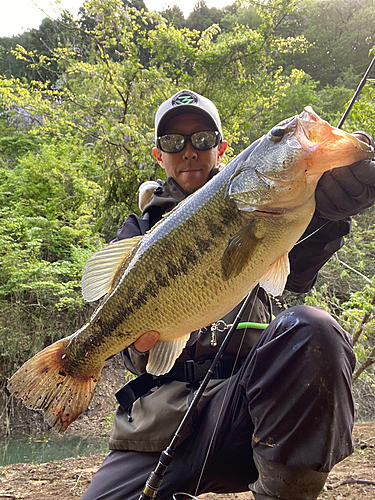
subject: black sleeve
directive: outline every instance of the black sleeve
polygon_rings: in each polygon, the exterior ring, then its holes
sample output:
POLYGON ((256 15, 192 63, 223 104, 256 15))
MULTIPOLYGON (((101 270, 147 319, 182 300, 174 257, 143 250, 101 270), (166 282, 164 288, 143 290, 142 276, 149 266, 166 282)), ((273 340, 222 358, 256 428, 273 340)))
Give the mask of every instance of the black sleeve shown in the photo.
POLYGON ((314 215, 314 216, 304 234, 300 239, 300 242, 296 244, 289 254, 290 266, 291 270, 286 285, 286 289, 293 292, 302 293, 308 292, 314 285, 318 276, 319 271, 335 252, 341 248, 344 242, 343 237, 349 233, 351 225, 351 218, 335 221, 331 221, 314 215))
POLYGON ((129 215, 120 228, 118 229, 116 238, 110 242, 111 243, 122 240, 145 234, 150 228, 150 222, 148 212, 141 218, 133 214, 129 215))
POLYGON ((162 207, 156 206, 152 206, 144 212, 141 218, 134 214, 129 215, 124 222, 117 232, 117 236, 111 243, 124 239, 131 238, 136 236, 143 235, 154 226, 157 222, 161 220, 166 210, 162 207))

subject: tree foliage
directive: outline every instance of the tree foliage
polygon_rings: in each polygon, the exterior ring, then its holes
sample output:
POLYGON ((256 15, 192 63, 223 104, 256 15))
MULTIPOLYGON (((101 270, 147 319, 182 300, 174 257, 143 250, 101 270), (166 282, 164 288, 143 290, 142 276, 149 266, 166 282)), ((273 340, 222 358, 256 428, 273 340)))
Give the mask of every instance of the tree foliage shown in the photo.
MULTIPOLYGON (((85 152, 77 140, 70 136, 63 140, 37 146, 34 141, 23 143, 21 148, 17 147, 18 159, 8 163, 2 159, 0 173, 0 327, 2 331, 0 342, 0 382, 16 368, 20 361, 62 335, 72 333, 84 316, 80 287, 80 278, 85 260, 101 245, 100 237, 95 229, 97 222, 97 206, 102 196, 100 187, 94 180, 97 174, 96 162, 89 152, 85 152)), ((13 136, 3 137, 0 144, 11 143, 14 152, 13 136)))
POLYGON ((303 34, 310 44, 306 54, 292 53, 281 57, 280 62, 285 66, 297 67, 303 70, 314 78, 322 88, 328 84, 333 85, 343 84, 350 88, 355 88, 359 82, 359 78, 365 71, 368 64, 368 54, 375 42, 375 6, 372 0, 307 0, 299 3, 298 7, 288 21, 280 26, 280 32, 285 36, 297 36, 303 34))

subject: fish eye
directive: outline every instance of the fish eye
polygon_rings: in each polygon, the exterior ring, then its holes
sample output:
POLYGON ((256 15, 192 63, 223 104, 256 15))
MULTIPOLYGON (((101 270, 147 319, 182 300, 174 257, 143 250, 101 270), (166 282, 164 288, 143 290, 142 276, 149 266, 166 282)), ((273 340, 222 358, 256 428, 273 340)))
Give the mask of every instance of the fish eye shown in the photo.
POLYGON ((285 129, 280 127, 274 127, 270 132, 271 135, 275 137, 279 138, 283 137, 285 133, 285 129))

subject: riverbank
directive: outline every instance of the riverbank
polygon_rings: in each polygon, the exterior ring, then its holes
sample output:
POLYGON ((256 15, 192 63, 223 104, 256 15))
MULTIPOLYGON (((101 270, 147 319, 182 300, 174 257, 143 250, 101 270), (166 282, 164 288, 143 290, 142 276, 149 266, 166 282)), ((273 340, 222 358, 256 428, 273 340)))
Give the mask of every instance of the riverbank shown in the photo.
MULTIPOLYGON (((41 500, 69 500, 80 498, 90 483, 93 476, 103 461, 104 455, 97 455, 92 457, 60 460, 42 464, 22 464, 0 467, 0 499, 41 500)), ((375 500, 375 422, 356 423, 353 434, 356 445, 353 455, 339 464, 331 471, 326 485, 326 489, 318 499, 325 500, 375 500)), ((199 500, 253 500, 250 492, 238 494, 215 495, 211 494, 201 495, 199 500)))
MULTIPOLYGON (((62 460, 56 460, 46 463, 22 463, 0 467, 0 499, 51 500, 57 498, 61 500, 70 500, 81 497, 91 481, 93 476, 103 461, 104 454, 87 457, 69 458, 62 460)), ((327 490, 323 492, 319 498, 325 500, 375 500, 375 422, 355 423, 353 436, 357 445, 353 455, 336 466, 331 473, 327 482, 327 490)), ((69 428, 61 439, 71 436, 108 436, 112 413, 116 407, 115 392, 125 383, 128 375, 117 355, 104 367, 101 379, 88 408, 69 428)), ((31 437, 48 439, 52 433, 39 413, 28 409, 14 400, 8 399, 0 414, 0 435, 26 435, 31 437)), ((375 398, 373 390, 361 383, 355 386, 356 416, 358 420, 374 418, 375 413, 375 398)), ((200 500, 253 500, 250 492, 240 494, 222 495, 201 495, 200 500)))

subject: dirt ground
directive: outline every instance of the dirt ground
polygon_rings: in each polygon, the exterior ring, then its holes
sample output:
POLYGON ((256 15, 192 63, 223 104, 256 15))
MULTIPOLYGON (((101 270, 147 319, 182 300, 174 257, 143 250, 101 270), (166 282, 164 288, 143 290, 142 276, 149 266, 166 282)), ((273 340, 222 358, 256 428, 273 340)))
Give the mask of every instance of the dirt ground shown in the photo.
MULTIPOLYGON (((19 464, 0 467, 0 499, 10 499, 47 500, 51 499, 68 500, 80 498, 90 483, 91 479, 103 460, 104 454, 85 458, 68 459, 42 464, 19 464)), ((329 475, 326 486, 319 499, 323 500, 375 500, 375 422, 356 424, 353 435, 357 447, 353 455, 336 466, 329 475)), ((200 500, 208 500, 214 498, 218 500, 252 500, 251 492, 241 493, 221 495, 208 494, 199 496, 200 500)))

